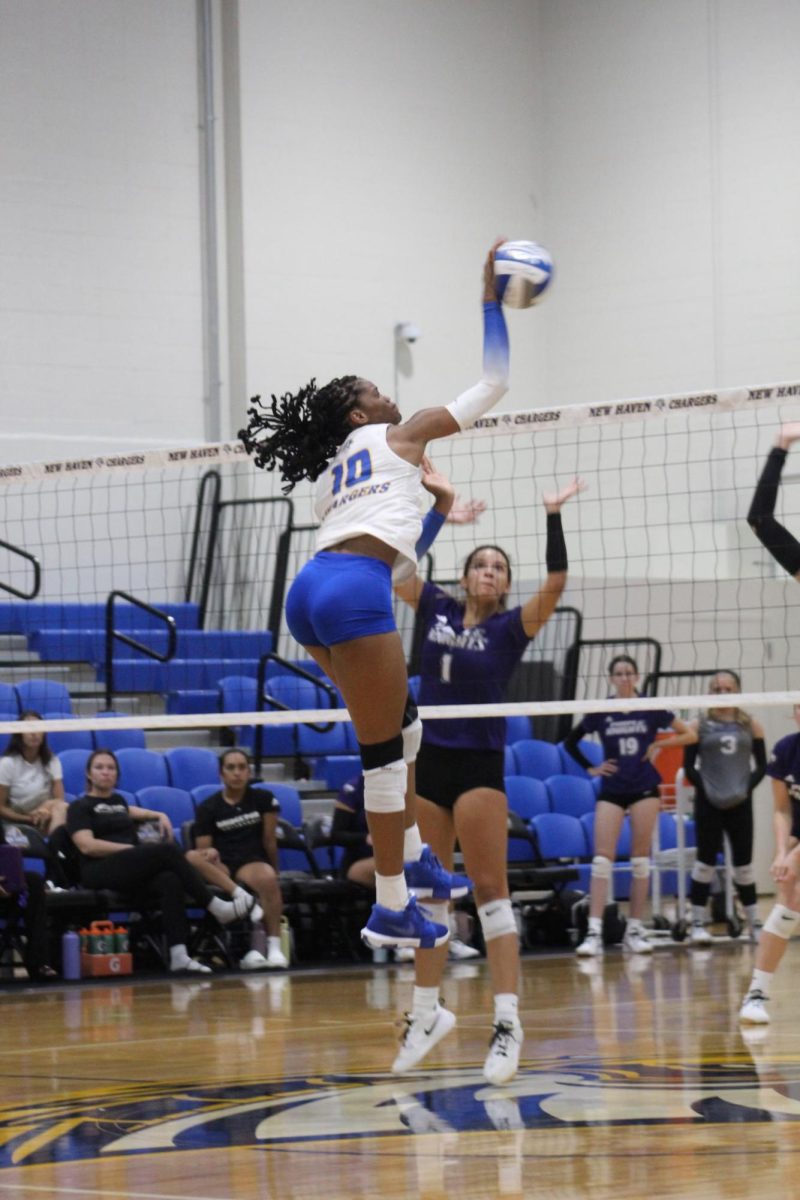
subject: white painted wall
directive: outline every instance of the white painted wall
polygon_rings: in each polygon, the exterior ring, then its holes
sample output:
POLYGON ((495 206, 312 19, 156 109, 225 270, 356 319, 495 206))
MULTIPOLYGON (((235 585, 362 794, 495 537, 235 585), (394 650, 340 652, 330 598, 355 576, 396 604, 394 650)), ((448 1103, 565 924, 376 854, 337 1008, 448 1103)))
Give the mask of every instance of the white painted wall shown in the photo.
POLYGON ((193 0, 69 0, 0 0, 0 403, 3 413, 0 454, 6 463, 88 452, 155 439, 159 442, 203 438, 203 390, 195 11, 193 0))

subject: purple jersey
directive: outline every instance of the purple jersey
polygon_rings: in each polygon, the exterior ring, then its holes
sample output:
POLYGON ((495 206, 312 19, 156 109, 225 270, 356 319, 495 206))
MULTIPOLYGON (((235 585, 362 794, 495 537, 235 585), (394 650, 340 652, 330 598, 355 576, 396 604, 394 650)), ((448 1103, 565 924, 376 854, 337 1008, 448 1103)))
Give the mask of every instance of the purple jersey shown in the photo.
POLYGON ((657 731, 670 727, 675 718, 674 713, 664 710, 638 712, 598 713, 584 715, 581 725, 586 733, 597 733, 602 743, 604 758, 614 760, 617 767, 616 774, 603 778, 602 793, 624 796, 656 789, 663 780, 655 768, 644 756, 648 748, 656 739, 657 731))
MULTIPOLYGON (((500 703, 504 700, 507 684, 529 641, 522 626, 520 608, 498 612, 480 624, 464 628, 464 608, 455 599, 431 584, 425 582, 417 610, 426 630, 422 646, 419 703, 425 705, 500 703)), ((444 719, 424 722, 423 740, 427 743, 458 749, 503 751, 505 743, 505 717, 467 719, 444 719)))
POLYGON ((798 836, 796 830, 800 828, 800 733, 788 735, 779 740, 774 747, 766 771, 768 776, 782 781, 786 784, 792 810, 792 834, 798 836))

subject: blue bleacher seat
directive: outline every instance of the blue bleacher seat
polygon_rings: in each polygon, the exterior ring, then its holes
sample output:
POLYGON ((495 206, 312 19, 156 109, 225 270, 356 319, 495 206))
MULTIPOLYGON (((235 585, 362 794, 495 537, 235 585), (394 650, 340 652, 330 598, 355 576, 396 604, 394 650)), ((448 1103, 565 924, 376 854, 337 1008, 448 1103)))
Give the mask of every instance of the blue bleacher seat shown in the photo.
MULTIPOLYGON (((230 676, 219 680, 221 702, 220 707, 222 712, 256 712, 257 698, 257 683, 255 679, 237 676, 230 676)), ((293 756, 296 751, 296 727, 292 725, 265 727, 262 740, 262 753, 267 756, 293 756)), ((238 744, 252 750, 255 744, 255 726, 234 726, 234 735, 238 744)))
POLYGON ((195 807, 191 795, 183 789, 169 786, 149 786, 136 791, 135 803, 144 808, 161 812, 168 816, 171 822, 177 843, 182 846, 181 830, 184 822, 193 821, 195 816, 195 807))
MULTIPOLYGON (((274 794, 280 805, 280 818, 288 823, 296 829, 302 830, 304 825, 300 796, 297 790, 290 785, 266 782, 254 785, 258 789, 266 789, 274 794)), ((281 871, 297 871, 308 872, 310 868, 307 855, 302 850, 282 848, 279 840, 279 864, 281 871)))
POLYGON ((525 776, 510 775, 505 777, 505 785, 509 806, 514 811, 527 823, 531 821, 533 817, 551 811, 550 800, 546 785, 542 781, 525 776))
MULTIPOLYGON (((114 687, 118 692, 173 692, 181 690, 207 690, 216 687, 223 677, 234 675, 256 678, 258 671, 258 658, 230 659, 219 658, 197 659, 184 659, 174 658, 164 663, 141 657, 137 658, 114 658, 114 687)), ((105 664, 98 666, 98 678, 105 679, 105 664)))
MULTIPOLYGON (((105 602, 76 603, 68 602, 2 602, 0 606, 0 632, 27 634, 36 630, 47 628, 72 629, 97 629, 105 627, 105 602)), ((161 628, 164 623, 137 606, 121 603, 114 605, 115 627, 124 630, 161 628)), ((173 617, 179 629, 198 629, 199 607, 195 603, 165 602, 157 598, 148 597, 148 601, 161 611, 173 617)))
POLYGON ((86 766, 91 750, 87 749, 68 749, 57 754, 63 769, 63 779, 65 791, 77 797, 83 795, 86 790, 86 766))
POLYGON ((562 813, 547 813, 533 818, 531 823, 541 858, 547 863, 551 863, 566 859, 576 862, 579 877, 576 886, 587 893, 590 885, 591 867, 589 863, 576 861, 586 858, 589 854, 585 833, 577 818, 562 813))
POLYGON ((511 746, 506 745, 504 748, 504 773, 506 776, 511 775, 517 775, 517 770, 516 761, 513 750, 511 746))
POLYGON ((120 786, 130 791, 137 792, 149 786, 169 786, 170 782, 168 768, 163 755, 146 749, 136 748, 124 748, 118 752, 117 757, 120 768, 120 786))
POLYGON ((11 684, 0 683, 0 719, 16 719, 19 714, 19 699, 16 690, 11 684))
MULTIPOLYGON (((99 749, 108 749, 116 752, 125 748, 139 748, 144 749, 146 745, 146 739, 144 730, 138 729, 105 729, 101 730, 95 730, 93 735, 95 747, 99 749)), ((109 710, 96 713, 96 716, 105 719, 116 716, 125 716, 129 714, 109 710)))
POLYGON ((332 725, 330 729, 324 732, 303 724, 297 724, 297 750, 299 754, 306 756, 315 756, 338 755, 346 754, 348 749, 345 724, 340 722, 332 725))
MULTIPOLYGON (((561 762, 559 773, 587 778, 587 773, 584 769, 568 752, 564 747, 563 743, 559 743, 557 747, 561 762)), ((584 738, 579 743, 579 750, 595 767, 603 760, 603 750, 599 743, 589 738, 584 738)))
POLYGON ((170 714, 180 715, 206 713, 219 711, 220 699, 220 690, 215 686, 213 689, 178 689, 167 693, 166 712, 170 714))
POLYGON ((190 793, 194 787, 207 783, 221 787, 219 763, 218 755, 210 749, 199 747, 176 747, 166 751, 164 757, 168 765, 171 785, 175 788, 181 788, 190 793))
POLYGON ((409 692, 415 703, 418 703, 420 684, 420 675, 414 675, 408 677, 408 686, 409 692))
POLYGON ((531 739, 531 726, 530 717, 523 715, 506 717, 506 730, 505 741, 506 745, 512 745, 516 742, 531 739))
POLYGON ((526 775, 544 780, 553 775, 560 773, 561 765, 557 747, 552 743, 537 739, 524 739, 512 745, 515 767, 514 774, 526 775))
POLYGON ((220 779, 216 785, 208 783, 199 785, 191 789, 191 796, 196 807, 211 795, 221 790, 222 784, 220 779))
MULTIPOLYGON (((91 730, 83 730, 57 731, 52 731, 47 734, 47 741, 50 748, 54 753, 59 754, 63 751, 70 749, 84 749, 91 750, 95 748, 91 730)), ((63 719, 63 713, 47 713, 43 715, 45 719, 63 719)))
POLYGON ((347 781, 361 774, 361 760, 359 755, 343 754, 339 755, 329 755, 317 760, 314 765, 314 777, 323 780, 328 789, 338 791, 347 781))
POLYGON ((596 802, 596 795, 589 778, 557 773, 546 780, 552 811, 579 817, 588 812, 593 812, 596 802))
POLYGON ((41 713, 47 712, 53 715, 72 716, 72 704, 69 692, 65 685, 46 679, 29 679, 16 684, 20 711, 31 710, 41 713))

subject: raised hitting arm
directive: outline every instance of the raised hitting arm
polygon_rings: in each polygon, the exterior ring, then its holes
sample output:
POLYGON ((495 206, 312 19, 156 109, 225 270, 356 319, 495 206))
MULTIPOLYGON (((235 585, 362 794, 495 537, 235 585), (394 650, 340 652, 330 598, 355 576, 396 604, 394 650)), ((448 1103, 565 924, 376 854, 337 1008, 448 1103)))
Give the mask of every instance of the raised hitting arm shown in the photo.
POLYGON ((767 459, 756 487, 747 518, 749 525, 764 546, 781 567, 800 582, 800 542, 783 526, 775 518, 774 513, 782 470, 790 447, 794 441, 800 440, 800 421, 783 426, 767 459))

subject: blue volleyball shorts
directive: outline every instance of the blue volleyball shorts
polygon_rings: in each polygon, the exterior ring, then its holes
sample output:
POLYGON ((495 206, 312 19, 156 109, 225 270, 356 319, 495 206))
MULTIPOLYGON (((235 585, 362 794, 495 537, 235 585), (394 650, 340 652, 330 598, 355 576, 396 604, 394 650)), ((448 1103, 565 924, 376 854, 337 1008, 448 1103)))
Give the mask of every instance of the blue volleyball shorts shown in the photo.
POLYGON ((393 610, 391 567, 380 560, 361 555, 321 551, 306 563, 290 587, 286 602, 286 616, 290 634, 303 646, 328 646, 373 635, 394 631, 396 627, 393 610))

